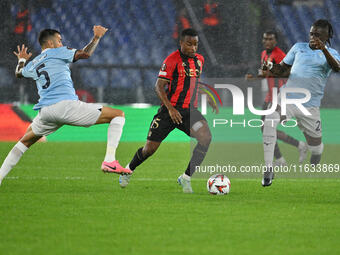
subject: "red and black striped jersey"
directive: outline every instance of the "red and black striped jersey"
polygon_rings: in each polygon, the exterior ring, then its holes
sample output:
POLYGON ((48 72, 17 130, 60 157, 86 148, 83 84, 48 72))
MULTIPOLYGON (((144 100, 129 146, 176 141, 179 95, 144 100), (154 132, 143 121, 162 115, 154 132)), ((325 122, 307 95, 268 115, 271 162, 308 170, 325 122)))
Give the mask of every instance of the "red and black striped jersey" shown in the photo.
POLYGON ((167 80, 169 81, 168 86, 166 89, 167 96, 169 100, 174 107, 181 108, 197 107, 197 102, 199 86, 198 83, 200 75, 201 75, 204 62, 203 56, 199 54, 195 54, 195 57, 189 57, 185 55, 178 50, 169 55, 164 61, 159 74, 158 78, 167 80))
MULTIPOLYGON (((267 52, 267 50, 262 51, 261 58, 261 63, 264 63, 264 61, 269 61, 273 63, 274 64, 279 64, 283 59, 286 55, 280 48, 276 47, 270 52, 267 52)), ((280 79, 272 77, 267 77, 268 91, 267 96, 266 94, 265 102, 271 102, 272 100, 272 92, 274 87, 278 88, 278 89, 282 87, 285 83, 287 79, 280 79)))

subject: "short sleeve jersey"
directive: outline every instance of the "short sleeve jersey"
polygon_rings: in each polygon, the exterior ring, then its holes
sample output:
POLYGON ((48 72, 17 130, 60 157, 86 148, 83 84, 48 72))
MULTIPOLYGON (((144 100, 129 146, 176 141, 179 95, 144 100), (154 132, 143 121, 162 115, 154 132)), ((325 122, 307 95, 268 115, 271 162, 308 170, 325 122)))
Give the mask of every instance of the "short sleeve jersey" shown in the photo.
POLYGON ((36 81, 36 84, 40 98, 38 103, 34 106, 33 110, 38 110, 45 106, 51 105, 63 100, 78 100, 71 77, 71 73, 69 65, 73 60, 76 49, 72 49, 67 47, 60 47, 58 48, 50 48, 43 51, 23 68, 22 75, 27 78, 31 78, 36 81))
MULTIPOLYGON (((326 58, 321 50, 312 50, 309 45, 309 43, 296 43, 287 54, 283 61, 286 64, 292 66, 289 78, 285 86, 287 88, 291 87, 302 88, 309 90, 311 94, 311 98, 308 102, 304 103, 304 107, 319 107, 324 94, 324 90, 329 76, 330 76, 332 70, 326 59, 326 58)), ((340 56, 338 52, 331 48, 327 47, 328 50, 333 57, 340 61, 340 56)), ((304 95, 299 93, 288 93, 287 97, 292 99, 305 97, 304 95)))
POLYGON ((164 79, 169 81, 168 87, 166 89, 167 96, 172 105, 177 108, 183 109, 191 107, 197 108, 197 102, 199 86, 198 83, 203 68, 204 60, 203 56, 199 54, 195 54, 195 57, 189 57, 180 52, 180 50, 177 50, 169 55, 164 61, 158 76, 159 79, 164 79))
MULTIPOLYGON (((261 65, 265 61, 269 61, 274 63, 275 64, 279 64, 283 59, 286 55, 280 48, 276 47, 274 47, 274 48, 271 52, 267 52, 267 50, 264 50, 261 55, 261 65)), ((272 77, 268 77, 267 80, 268 87, 268 91, 265 100, 267 103, 272 101, 272 92, 274 87, 279 88, 283 86, 286 81, 286 79, 280 79, 272 77)))

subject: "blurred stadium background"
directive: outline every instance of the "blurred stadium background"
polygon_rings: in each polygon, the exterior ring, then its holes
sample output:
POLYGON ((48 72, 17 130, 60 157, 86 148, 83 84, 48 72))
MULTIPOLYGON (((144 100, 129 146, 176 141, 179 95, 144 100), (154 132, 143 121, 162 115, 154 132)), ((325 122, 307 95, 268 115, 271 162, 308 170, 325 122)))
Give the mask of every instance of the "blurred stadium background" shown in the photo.
MULTIPOLYGON (((0 254, 197 254, 210 254, 214 252, 245 255, 298 254, 340 254, 340 199, 339 180, 328 175, 322 178, 287 179, 277 174, 273 187, 263 189, 260 185, 261 175, 232 178, 232 190, 229 196, 210 196, 206 189, 206 176, 198 175, 192 181, 194 192, 191 196, 183 195, 175 180, 187 166, 191 147, 188 137, 179 131, 172 132, 156 154, 140 166, 126 189, 120 189, 117 176, 100 174, 99 167, 106 148, 107 125, 97 125, 89 128, 65 126, 47 138, 49 143, 37 143, 24 156, 2 184, 0 191, 0 254)), ((16 140, 20 138, 36 113, 31 107, 38 101, 35 85, 32 81, 16 79, 14 75, 17 59, 12 53, 17 44, 26 43, 36 56, 40 51, 36 38, 41 29, 49 27, 61 30, 65 45, 80 49, 90 41, 94 24, 100 24, 110 29, 91 58, 71 65, 75 88, 83 101, 107 103, 125 111, 126 123, 117 155, 121 165, 129 162, 136 151, 145 141, 149 124, 159 104, 154 88, 158 72, 164 58, 177 48, 178 34, 185 27, 192 26, 200 30, 200 51, 206 58, 202 80, 207 83, 233 80, 243 90, 252 85, 255 91, 255 106, 261 107, 266 90, 260 80, 248 83, 243 80, 247 72, 255 74, 260 64, 263 31, 276 29, 279 34, 279 47, 286 51, 297 41, 307 41, 310 25, 318 18, 327 18, 333 25, 335 37, 331 45, 340 52, 340 0, 180 0, 25 0, 0 0, 0 163, 4 160, 16 140), (152 105, 146 108, 134 108, 135 103, 140 106, 152 105)), ((218 127, 213 135, 220 143, 212 143, 205 163, 218 164, 213 156, 223 157, 223 165, 250 166, 263 164, 263 153, 260 128, 218 127)), ((340 112, 340 75, 331 74, 322 104, 323 138, 325 148, 321 163, 331 165, 339 164, 340 138, 339 120, 340 112)), ((231 114, 231 96, 222 92, 223 108, 218 118, 235 118, 231 114)), ((289 145, 279 144, 288 163, 297 164, 298 152, 289 145)), ((304 139, 297 127, 290 134, 299 139, 304 139)), ((247 111, 243 118, 250 119, 254 117, 247 111)))
MULTIPOLYGON (((244 90, 248 85, 243 78, 245 73, 257 71, 262 47, 262 33, 267 30, 276 30, 279 34, 278 46, 286 51, 296 42, 308 40, 308 35, 311 24, 319 18, 327 18, 333 25, 335 34, 331 45, 340 52, 340 0, 334 0, 230 0, 226 1, 188 0, 179 1, 173 0, 158 1, 154 0, 101 0, 97 1, 83 0, 24 0, 18 1, 2 0, 0 4, 1 8, 1 24, 0 97, 1 130, 3 139, 9 129, 5 124, 11 118, 12 104, 16 105, 16 114, 24 112, 31 117, 35 116, 29 109, 38 99, 34 82, 15 78, 14 71, 17 61, 12 53, 17 44, 26 43, 36 56, 41 50, 36 38, 40 30, 47 27, 57 29, 62 33, 64 45, 75 48, 83 48, 92 37, 92 25, 100 24, 110 29, 101 42, 94 55, 88 61, 80 61, 71 66, 74 83, 81 100, 91 102, 99 102, 117 105, 130 105, 134 103, 145 103, 158 106, 159 101, 153 89, 161 63, 167 55, 177 48, 178 34, 182 29, 191 26, 199 30, 201 39, 199 51, 205 56, 206 61, 202 79, 219 78, 240 78, 238 84, 244 90)), ((339 80, 340 76, 333 74, 329 80, 323 102, 323 108, 338 108, 340 104, 338 99, 340 92, 339 80)), ((266 87, 257 86, 256 106, 261 106, 266 87)), ((144 114, 147 127, 153 114, 140 111, 134 114, 144 114)), ((223 95, 224 106, 231 106, 230 97, 223 95)))

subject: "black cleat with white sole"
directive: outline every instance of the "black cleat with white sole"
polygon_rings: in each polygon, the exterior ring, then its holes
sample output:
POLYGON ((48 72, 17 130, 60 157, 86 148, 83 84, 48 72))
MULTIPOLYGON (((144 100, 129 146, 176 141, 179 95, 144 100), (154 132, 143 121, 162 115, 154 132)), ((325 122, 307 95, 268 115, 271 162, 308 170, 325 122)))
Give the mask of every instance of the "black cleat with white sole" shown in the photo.
POLYGON ((273 168, 271 167, 263 173, 262 185, 263 187, 270 186, 272 183, 272 181, 274 178, 273 168))

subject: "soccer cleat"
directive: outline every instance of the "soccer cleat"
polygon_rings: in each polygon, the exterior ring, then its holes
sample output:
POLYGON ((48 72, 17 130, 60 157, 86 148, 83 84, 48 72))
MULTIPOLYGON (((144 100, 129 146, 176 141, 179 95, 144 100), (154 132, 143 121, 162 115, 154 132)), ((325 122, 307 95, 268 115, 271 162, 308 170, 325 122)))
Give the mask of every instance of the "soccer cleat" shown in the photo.
POLYGON ((272 183, 272 181, 274 177, 274 175, 272 167, 270 167, 270 169, 265 171, 263 174, 262 185, 263 187, 270 186, 272 183))
POLYGON ((119 184, 121 188, 125 188, 129 183, 131 176, 132 175, 120 175, 119 178, 119 184))
POLYGON ((119 164, 117 160, 110 162, 105 162, 104 160, 101 166, 102 171, 106 173, 110 173, 125 174, 132 174, 132 171, 128 169, 124 168, 119 164))
POLYGON ((287 164, 285 159, 283 158, 285 157, 281 157, 281 158, 275 160, 275 161, 274 165, 277 166, 286 166, 287 164))
POLYGON ((180 177, 179 175, 177 182, 182 186, 184 194, 185 193, 193 193, 192 187, 191 186, 191 182, 189 178, 189 180, 184 177, 183 176, 182 174, 180 177))
POLYGON ((298 148, 299 152, 299 163, 302 164, 306 158, 307 156, 308 151, 308 147, 306 143, 305 142, 301 142, 300 140, 298 148))

